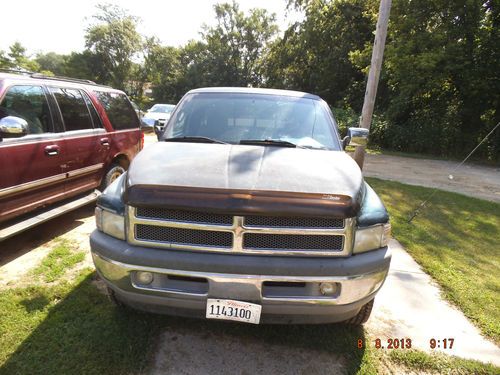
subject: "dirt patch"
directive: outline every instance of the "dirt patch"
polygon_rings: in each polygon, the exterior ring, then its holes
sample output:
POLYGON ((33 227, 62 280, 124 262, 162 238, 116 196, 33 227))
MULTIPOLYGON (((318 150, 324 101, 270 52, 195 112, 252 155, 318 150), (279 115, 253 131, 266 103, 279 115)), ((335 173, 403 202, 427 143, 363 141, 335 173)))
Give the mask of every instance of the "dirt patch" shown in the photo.
POLYGON ((85 259, 66 273, 65 278, 70 278, 84 268, 93 266, 89 246, 89 236, 95 227, 93 206, 90 205, 64 215, 11 238, 1 244, 0 261, 0 288, 11 287, 20 287, 32 284, 34 280, 30 274, 31 270, 41 262, 62 239, 70 243, 73 251, 85 253, 85 259))
POLYGON ((465 164, 456 171, 450 180, 450 175, 458 163, 449 161, 439 160, 419 159, 406 157, 372 154, 367 154, 363 171, 365 176, 397 181, 413 185, 418 185, 428 187, 433 187, 462 194, 473 197, 498 202, 500 202, 500 167, 493 167, 481 166, 473 164, 465 164))
POLYGON ((228 374, 259 374, 263 373, 276 374, 305 374, 309 375, 322 374, 346 374, 346 362, 342 357, 333 355, 332 352, 293 347, 284 342, 280 344, 269 343, 256 339, 245 338, 244 340, 237 336, 232 336, 222 332, 202 332, 191 330, 183 329, 179 330, 163 332, 155 359, 152 374, 194 374, 201 373, 209 375, 228 374))

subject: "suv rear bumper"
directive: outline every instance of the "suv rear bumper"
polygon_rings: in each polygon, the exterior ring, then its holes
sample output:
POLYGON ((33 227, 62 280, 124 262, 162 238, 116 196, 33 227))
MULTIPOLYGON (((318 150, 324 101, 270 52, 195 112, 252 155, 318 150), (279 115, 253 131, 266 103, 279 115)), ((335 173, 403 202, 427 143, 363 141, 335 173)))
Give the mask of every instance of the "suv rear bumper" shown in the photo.
POLYGON ((346 258, 327 258, 236 255, 157 249, 134 246, 94 230, 90 240, 93 259, 98 272, 120 301, 133 307, 148 311, 204 318, 207 298, 233 299, 262 304, 262 323, 322 323, 343 321, 356 315, 362 306, 371 300, 382 285, 387 275, 391 257, 390 249, 384 248, 346 258), (150 285, 140 284, 136 276, 137 271, 153 272, 154 280, 150 285), (319 291, 319 283, 333 283, 336 291, 330 296, 323 296, 319 291))

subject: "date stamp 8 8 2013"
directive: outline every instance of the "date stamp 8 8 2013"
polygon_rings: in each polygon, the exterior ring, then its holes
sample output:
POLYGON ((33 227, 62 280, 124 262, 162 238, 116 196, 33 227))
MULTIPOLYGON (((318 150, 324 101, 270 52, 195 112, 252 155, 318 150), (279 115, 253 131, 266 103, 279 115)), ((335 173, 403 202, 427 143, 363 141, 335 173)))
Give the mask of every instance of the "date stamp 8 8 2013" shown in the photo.
MULTIPOLYGON (((373 340, 365 342, 361 337, 357 342, 357 347, 360 349, 364 348, 368 343, 373 343, 373 346, 377 349, 412 349, 412 338, 390 338, 384 339, 376 338, 373 340)), ((441 339, 431 338, 428 343, 430 349, 452 349, 454 342, 454 338, 447 338, 441 339)))

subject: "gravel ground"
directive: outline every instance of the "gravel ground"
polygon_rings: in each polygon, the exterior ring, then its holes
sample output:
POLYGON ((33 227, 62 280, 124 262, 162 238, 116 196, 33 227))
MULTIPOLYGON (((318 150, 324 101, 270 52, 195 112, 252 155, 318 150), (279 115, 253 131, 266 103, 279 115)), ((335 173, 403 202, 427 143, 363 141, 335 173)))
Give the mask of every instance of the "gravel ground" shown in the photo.
POLYGON ((405 157, 384 155, 380 154, 367 154, 363 171, 366 176, 402 182, 407 184, 431 187, 463 194, 469 196, 497 202, 500 202, 500 167, 494 167, 482 166, 474 164, 465 164, 458 169, 450 178, 452 172, 458 164, 458 162, 439 160, 420 159, 405 157))

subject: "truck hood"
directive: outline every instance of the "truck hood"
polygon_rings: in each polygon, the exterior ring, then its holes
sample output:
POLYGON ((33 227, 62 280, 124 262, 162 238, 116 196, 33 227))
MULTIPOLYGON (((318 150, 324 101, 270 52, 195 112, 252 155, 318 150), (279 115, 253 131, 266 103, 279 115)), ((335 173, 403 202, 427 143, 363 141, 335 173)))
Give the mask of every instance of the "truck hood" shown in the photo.
POLYGON ((357 214, 363 181, 360 169, 350 156, 343 152, 267 146, 159 142, 143 150, 132 162, 128 172, 125 200, 127 204, 134 206, 157 206, 226 212, 241 213, 311 216, 336 217, 353 217, 357 214))

